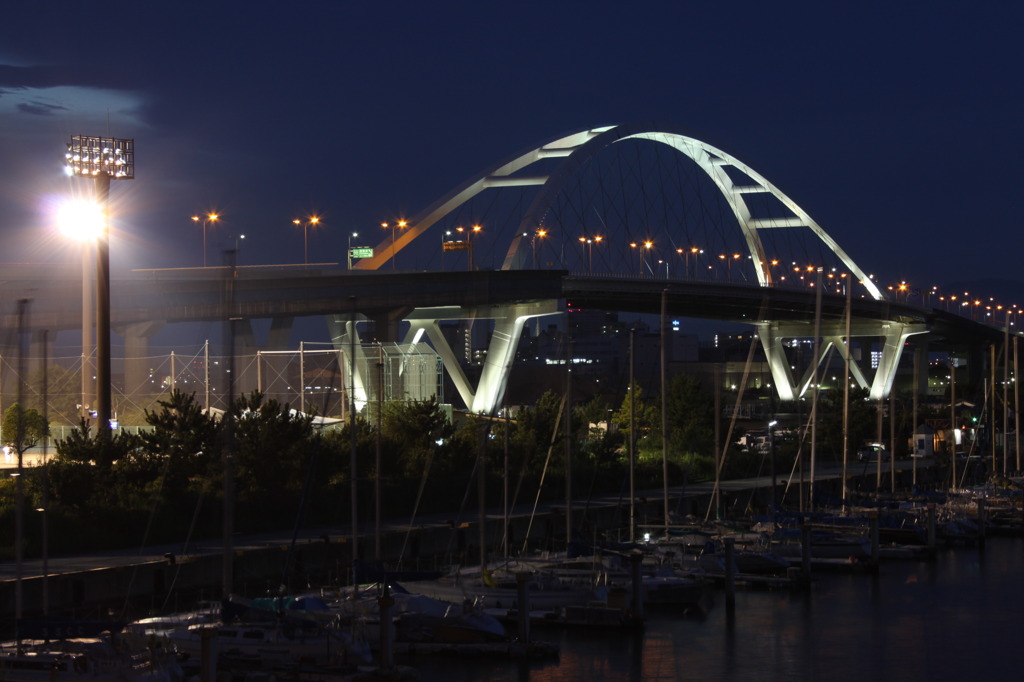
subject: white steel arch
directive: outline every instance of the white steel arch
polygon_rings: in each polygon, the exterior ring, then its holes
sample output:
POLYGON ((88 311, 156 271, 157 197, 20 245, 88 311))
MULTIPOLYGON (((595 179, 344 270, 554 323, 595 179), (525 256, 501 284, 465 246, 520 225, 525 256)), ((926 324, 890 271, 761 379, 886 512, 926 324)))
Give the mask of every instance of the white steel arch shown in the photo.
POLYGON ((522 235, 531 235, 542 224, 542 220, 557 195, 581 165, 610 144, 632 139, 650 140, 664 144, 690 158, 710 177, 729 205, 740 226, 761 285, 769 286, 774 282, 759 234, 759 230, 806 227, 858 278, 874 299, 880 300, 885 297, 875 284, 823 228, 804 210, 759 173, 731 155, 701 140, 663 126, 639 125, 620 125, 593 128, 559 138, 500 163, 452 191, 410 222, 409 227, 392 240, 386 238, 375 250, 375 255, 354 264, 357 269, 376 269, 388 261, 394 254, 451 212, 486 189, 516 186, 541 186, 540 191, 521 220, 519 229, 509 248, 502 269, 520 269, 526 262, 526 243, 522 235), (772 219, 754 218, 744 197, 757 194, 770 194, 789 210, 793 216, 772 219), (564 158, 552 174, 546 175, 530 175, 523 172, 536 162, 552 158, 564 158), (728 168, 734 168, 751 180, 751 184, 737 185, 728 174, 728 168))

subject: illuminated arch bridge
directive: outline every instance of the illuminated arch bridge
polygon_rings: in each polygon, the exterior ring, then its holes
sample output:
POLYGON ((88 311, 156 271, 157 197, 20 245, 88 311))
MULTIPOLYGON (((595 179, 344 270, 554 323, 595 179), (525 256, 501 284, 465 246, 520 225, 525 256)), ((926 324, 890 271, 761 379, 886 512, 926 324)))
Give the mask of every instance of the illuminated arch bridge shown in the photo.
MULTIPOLYGON (((353 263, 356 270, 376 270, 386 266, 423 270, 423 253, 436 254, 429 267, 483 269, 565 269, 594 276, 599 273, 670 278, 670 269, 688 279, 709 278, 771 287, 792 285, 807 270, 842 272, 843 286, 858 287, 857 295, 879 300, 885 297, 874 282, 812 217, 757 171, 721 149, 665 126, 622 125, 595 128, 556 138, 495 165, 451 191, 396 230, 393 223, 371 255, 353 263), (475 235, 468 226, 483 223, 485 232, 475 235), (512 200, 492 199, 496 194, 514 192, 512 200)), ((500 404, 522 330, 528 318, 559 313, 556 301, 533 301, 510 305, 419 309, 405 318, 411 326, 406 342, 418 342, 426 335, 435 346, 468 408, 475 413, 492 413, 500 404), (440 330, 439 321, 493 319, 495 326, 479 384, 473 388, 440 330)), ((882 336, 883 353, 874 377, 855 367, 852 376, 876 398, 888 395, 906 338, 925 331, 922 325, 891 321, 858 325, 847 335, 838 323, 825 324, 815 335, 823 339, 819 355, 810 363, 817 368, 832 347, 846 357, 851 336, 882 336)), ((786 340, 811 336, 809 321, 787 322, 757 320, 756 325, 781 399, 794 400, 810 386, 812 369, 795 379, 784 351, 786 340)), ((334 341, 341 351, 350 345, 356 328, 340 315, 334 322, 334 341)))

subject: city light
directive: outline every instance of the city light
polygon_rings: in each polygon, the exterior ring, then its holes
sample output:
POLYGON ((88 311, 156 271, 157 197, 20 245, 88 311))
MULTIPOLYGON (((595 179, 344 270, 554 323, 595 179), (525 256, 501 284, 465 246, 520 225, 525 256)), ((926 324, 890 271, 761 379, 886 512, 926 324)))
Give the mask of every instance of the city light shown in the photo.
POLYGON ((310 226, 316 227, 320 222, 321 220, 318 216, 314 215, 308 218, 305 222, 299 219, 295 219, 292 221, 296 226, 303 225, 304 257, 304 264, 308 264, 308 230, 310 226))
POLYGON ((202 222, 203 230, 203 267, 207 267, 207 241, 206 236, 208 223, 214 223, 221 217, 216 213, 211 212, 202 218, 197 215, 191 217, 191 220, 196 223, 202 222))
POLYGON ((64 201, 58 208, 56 218, 58 228, 61 234, 70 239, 82 242, 94 242, 103 232, 106 225, 106 218, 102 207, 93 201, 81 199, 64 201))

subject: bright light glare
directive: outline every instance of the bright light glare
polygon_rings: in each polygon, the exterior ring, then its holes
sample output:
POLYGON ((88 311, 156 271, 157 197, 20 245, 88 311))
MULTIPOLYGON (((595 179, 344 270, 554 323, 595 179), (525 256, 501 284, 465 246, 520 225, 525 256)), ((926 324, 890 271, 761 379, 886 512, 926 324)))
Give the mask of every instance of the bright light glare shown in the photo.
POLYGON ((105 216, 101 207, 94 202, 86 200, 68 200, 60 205, 57 214, 57 225, 62 234, 72 239, 84 242, 95 240, 102 235, 105 225, 105 216))

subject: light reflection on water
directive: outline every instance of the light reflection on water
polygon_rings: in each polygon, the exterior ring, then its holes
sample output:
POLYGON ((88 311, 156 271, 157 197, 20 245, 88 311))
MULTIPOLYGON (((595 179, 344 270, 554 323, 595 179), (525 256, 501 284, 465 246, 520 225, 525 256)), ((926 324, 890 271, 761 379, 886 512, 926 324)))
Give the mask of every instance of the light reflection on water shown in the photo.
POLYGON ((536 682, 621 681, 642 682, 678 680, 859 682, 883 680, 1018 680, 1024 665, 1024 546, 1021 539, 991 538, 983 551, 973 548, 942 550, 935 562, 884 562, 878 575, 819 574, 810 592, 737 591, 735 618, 729 620, 721 593, 715 595, 715 606, 703 617, 680 617, 663 613, 650 613, 643 633, 534 630, 533 637, 560 644, 560 660, 543 663, 424 658, 411 662, 425 682, 536 682))

